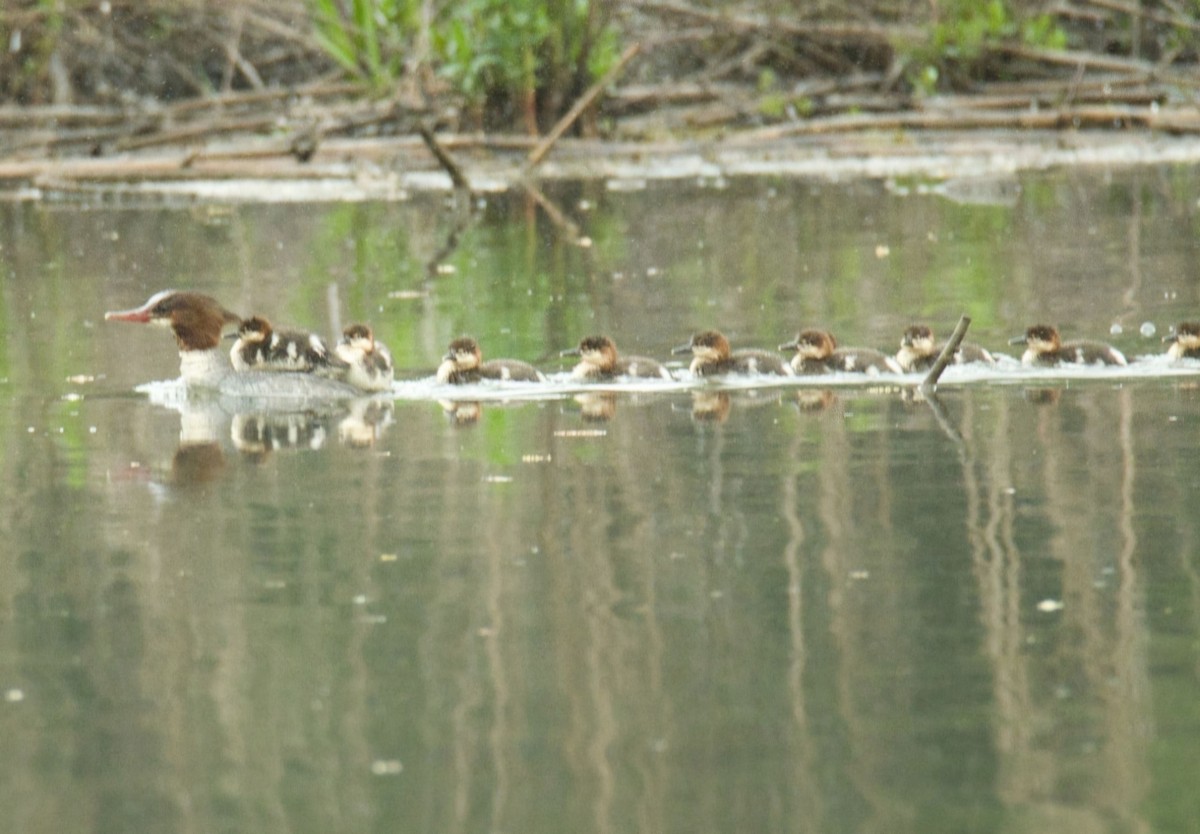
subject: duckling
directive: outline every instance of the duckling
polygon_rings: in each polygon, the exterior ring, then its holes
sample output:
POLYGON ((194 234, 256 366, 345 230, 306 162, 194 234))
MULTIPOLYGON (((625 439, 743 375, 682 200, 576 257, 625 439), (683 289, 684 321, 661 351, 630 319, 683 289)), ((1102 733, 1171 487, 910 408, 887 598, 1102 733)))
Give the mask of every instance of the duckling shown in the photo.
POLYGON ((1163 338, 1163 343, 1171 343, 1166 354, 1173 360, 1178 360, 1186 358, 1195 359, 1200 358, 1200 322, 1182 322, 1175 326, 1169 334, 1163 338))
POLYGON ((819 374, 833 371, 864 373, 874 375, 882 373, 902 373, 901 368, 894 360, 880 352, 869 348, 838 348, 835 337, 828 331, 811 329, 802 331, 791 341, 778 346, 781 351, 794 350, 795 354, 790 365, 796 374, 819 374))
POLYGON ((691 352, 693 356, 689 371, 696 376, 706 376, 726 374, 757 374, 792 375, 792 368, 777 356, 765 351, 745 349, 733 352, 726 337, 718 331, 710 330, 695 333, 688 343, 672 348, 673 355, 691 352))
POLYGON ((312 333, 289 330, 276 330, 265 317, 253 316, 242 321, 236 334, 236 341, 230 352, 230 359, 235 370, 241 372, 250 370, 288 372, 305 372, 328 376, 343 376, 348 369, 348 365, 330 352, 323 339, 312 333))
POLYGON ((469 337, 462 337, 451 342, 447 352, 437 370, 436 378, 439 383, 460 384, 473 383, 485 379, 512 381, 544 381, 545 377, 534 367, 521 361, 510 359, 499 359, 483 362, 481 349, 477 341, 469 337))
MULTIPOLYGON (((945 346, 936 342, 933 333, 930 328, 924 325, 914 325, 907 328, 902 335, 901 346, 895 357, 896 363, 906 372, 918 372, 930 370, 945 346)), ((995 360, 991 353, 980 346, 963 341, 955 352, 953 359, 954 364, 967 364, 977 362, 995 365, 995 360)))
POLYGON ((342 338, 334 349, 337 357, 347 364, 346 381, 366 391, 385 391, 391 388, 394 377, 393 360, 389 350, 383 343, 376 340, 370 325, 358 323, 344 328, 342 338))
POLYGON ((1122 353, 1110 345, 1098 341, 1078 340, 1063 343, 1056 327, 1040 324, 1029 327, 1024 335, 1011 339, 1009 343, 1027 345, 1021 360, 1024 366, 1055 366, 1063 363, 1085 365, 1098 364, 1124 366, 1128 363, 1122 353))
POLYGON ((638 356, 619 356, 616 346, 612 339, 604 335, 596 335, 583 338, 577 347, 561 351, 560 356, 580 356, 582 360, 572 369, 572 378, 584 380, 607 380, 623 376, 639 378, 656 378, 671 379, 670 371, 654 359, 638 356))

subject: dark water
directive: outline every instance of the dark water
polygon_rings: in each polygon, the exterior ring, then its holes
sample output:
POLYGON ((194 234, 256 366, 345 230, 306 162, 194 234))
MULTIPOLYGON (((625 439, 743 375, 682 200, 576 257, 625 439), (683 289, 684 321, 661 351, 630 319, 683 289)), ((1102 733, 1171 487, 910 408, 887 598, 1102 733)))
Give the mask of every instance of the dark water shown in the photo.
POLYGON ((627 351, 663 356, 695 328, 720 325, 737 344, 774 346, 808 323, 832 326, 843 342, 892 347, 913 319, 948 331, 962 311, 973 315, 972 339, 994 348, 1035 320, 1057 321, 1068 335, 1110 338, 1130 356, 1155 352, 1168 325, 1200 315, 1198 183, 1192 170, 1025 178, 1013 205, 958 203, 916 188, 763 181, 655 186, 633 193, 589 185, 553 193, 595 243, 572 247, 542 214, 520 200, 494 200, 462 230, 437 197, 397 204, 274 206, 1 205, 0 375, 0 530, 0 829, 7 831, 876 832, 1200 831, 1200 376, 948 387, 932 403, 891 389, 642 392, 457 406, 418 399, 356 410, 227 414, 217 406, 161 407, 131 389, 177 370, 169 334, 101 320, 168 285, 203 289, 237 309, 328 332, 334 320, 371 319, 410 378, 430 372, 452 336, 473 332, 491 355, 519 356, 559 370, 557 351, 593 331, 609 331, 627 351))

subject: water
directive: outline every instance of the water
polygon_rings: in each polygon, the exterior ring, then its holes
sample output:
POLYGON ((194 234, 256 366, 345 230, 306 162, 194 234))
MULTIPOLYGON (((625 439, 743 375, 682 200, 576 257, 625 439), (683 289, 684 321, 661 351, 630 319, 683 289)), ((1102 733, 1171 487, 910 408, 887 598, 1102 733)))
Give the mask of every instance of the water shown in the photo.
POLYGON ((595 243, 575 248, 522 200, 494 199, 462 229, 439 199, 345 206, 1 205, 0 262, 4 270, 0 419, 4 553, 0 563, 0 828, 17 832, 102 831, 1197 831, 1200 760, 1200 377, 1148 372, 950 381, 932 401, 893 386, 667 387, 659 389, 441 401, 422 382, 454 335, 476 334, 490 356, 518 356, 559 371, 558 350, 605 330, 627 351, 662 357, 696 328, 720 325, 737 345, 775 346, 811 323, 832 327, 844 343, 891 347, 914 319, 948 333, 961 312, 972 315, 971 339, 997 349, 1034 320, 1058 322, 1069 337, 1109 338, 1130 356, 1160 352, 1169 325, 1198 315, 1196 185, 1191 170, 1027 177, 1001 201, 957 200, 913 184, 734 181, 719 189, 684 183, 631 192, 589 184, 553 192, 595 243), (178 361, 167 333, 101 320, 168 285, 203 289, 239 310, 329 332, 337 322, 369 319, 396 355, 409 396, 353 408, 231 413, 220 403, 161 406, 132 388, 174 374, 178 361))

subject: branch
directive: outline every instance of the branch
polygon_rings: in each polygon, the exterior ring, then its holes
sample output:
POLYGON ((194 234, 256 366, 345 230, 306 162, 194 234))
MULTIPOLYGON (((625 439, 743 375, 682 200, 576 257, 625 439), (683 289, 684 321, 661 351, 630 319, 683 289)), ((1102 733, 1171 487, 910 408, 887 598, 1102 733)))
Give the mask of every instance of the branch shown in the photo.
POLYGON ((612 83, 641 49, 641 43, 635 42, 626 48, 614 66, 612 67, 580 97, 568 112, 559 121, 541 142, 531 151, 522 174, 526 177, 543 159, 562 135, 579 117, 604 89, 612 83))
POLYGON ((971 320, 965 313, 960 319, 954 331, 942 350, 934 364, 920 386, 922 392, 928 392, 935 388, 938 380, 947 366, 951 362, 969 327, 971 320))
POLYGON ((427 146, 450 177, 456 190, 472 191, 469 181, 462 169, 448 152, 438 142, 431 129, 425 125, 420 125, 418 129, 419 134, 427 146))

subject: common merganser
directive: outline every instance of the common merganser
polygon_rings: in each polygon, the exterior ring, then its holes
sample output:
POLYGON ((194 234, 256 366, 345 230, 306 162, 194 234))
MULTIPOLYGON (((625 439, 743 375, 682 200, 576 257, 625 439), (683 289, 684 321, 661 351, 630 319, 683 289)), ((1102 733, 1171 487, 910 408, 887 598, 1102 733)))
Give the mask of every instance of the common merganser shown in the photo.
POLYGON ((693 357, 689 370, 694 376, 709 376, 727 374, 761 374, 790 376, 793 372, 791 367, 776 355, 765 351, 749 349, 733 351, 726 337, 716 329, 695 333, 688 342, 672 349, 672 355, 691 353, 693 357))
POLYGON ((608 380, 623 376, 639 378, 672 378, 667 368, 654 359, 638 356, 620 356, 613 340, 605 335, 596 335, 583 338, 577 347, 561 351, 560 356, 580 356, 580 362, 572 369, 571 376, 576 379, 589 380, 608 380))
POLYGON ((336 356, 349 366, 346 376, 347 381, 359 388, 371 391, 382 391, 391 389, 394 378, 394 364, 389 350, 383 343, 376 340, 371 327, 365 324, 357 323, 345 328, 341 339, 335 348, 336 356))
POLYGON ((1086 365, 1098 364, 1124 366, 1128 363, 1122 353, 1108 344, 1096 341, 1078 340, 1063 343, 1056 327, 1041 324, 1029 327, 1023 335, 1010 340, 1010 344, 1021 344, 1026 346, 1021 361, 1024 366, 1055 366, 1063 363, 1086 365))
POLYGON ((228 325, 241 321, 240 317, 225 308, 211 296, 189 291, 164 290, 153 295, 142 306, 128 310, 107 312, 104 319, 169 327, 174 334, 179 347, 181 379, 190 387, 207 388, 229 396, 250 397, 285 397, 295 399, 320 398, 343 398, 361 396, 362 392, 346 383, 303 373, 234 372, 227 353, 220 349, 222 330, 228 325))
MULTIPOLYGON (((936 361, 943 348, 942 344, 937 343, 931 329, 924 325, 912 325, 903 332, 899 350, 895 357, 896 363, 906 372, 917 372, 929 370, 936 361)), ((953 359, 954 364, 984 363, 994 364, 995 360, 991 353, 980 346, 963 341, 955 352, 953 359)))
POLYGON ((879 351, 868 348, 837 348, 837 342, 832 333, 822 330, 810 329, 801 331, 792 341, 779 345, 779 351, 796 351, 790 363, 795 373, 808 375, 832 372, 849 372, 876 375, 883 373, 902 373, 901 367, 891 358, 879 351))
POLYGON ((1200 358, 1200 322, 1182 322, 1175 326, 1169 334, 1163 338, 1163 343, 1171 343, 1166 354, 1173 360, 1200 358))
POLYGON ((544 381, 544 375, 531 365, 518 360, 502 359, 483 361, 481 349, 477 341, 469 337, 462 337, 451 342, 447 352, 437 370, 436 376, 438 383, 461 384, 474 383, 484 379, 511 381, 544 381))
POLYGON ((323 339, 315 334, 293 330, 276 330, 268 320, 261 316, 253 316, 242 321, 236 334, 237 339, 230 352, 231 363, 235 371, 303 372, 332 377, 344 377, 349 369, 347 364, 331 352, 323 339))

